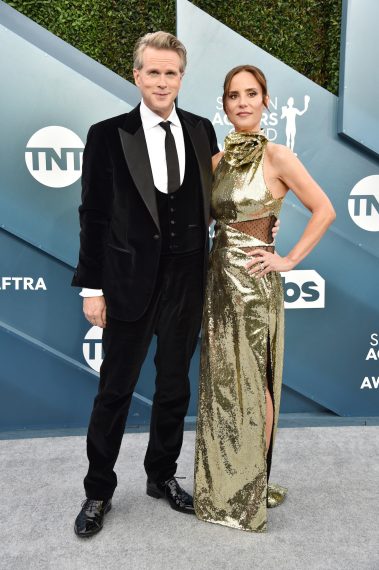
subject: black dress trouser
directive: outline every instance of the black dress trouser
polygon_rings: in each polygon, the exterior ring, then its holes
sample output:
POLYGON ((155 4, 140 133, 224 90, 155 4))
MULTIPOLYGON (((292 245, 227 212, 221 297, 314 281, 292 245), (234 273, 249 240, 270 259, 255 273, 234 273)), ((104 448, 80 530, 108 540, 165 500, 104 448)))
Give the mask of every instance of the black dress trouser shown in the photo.
POLYGON ((152 408, 149 442, 144 463, 145 469, 149 479, 157 482, 166 480, 175 474, 183 437, 184 420, 190 400, 189 365, 196 346, 201 324, 203 293, 203 270, 204 254, 200 252, 171 256, 162 256, 155 289, 148 309, 139 320, 132 322, 121 321, 108 316, 103 335, 104 360, 101 367, 99 390, 95 399, 87 436, 87 451, 89 462, 89 469, 84 481, 86 497, 105 501, 112 496, 117 484, 117 476, 113 469, 118 456, 133 392, 153 335, 157 335, 157 349, 155 357, 156 375, 156 387, 152 408))

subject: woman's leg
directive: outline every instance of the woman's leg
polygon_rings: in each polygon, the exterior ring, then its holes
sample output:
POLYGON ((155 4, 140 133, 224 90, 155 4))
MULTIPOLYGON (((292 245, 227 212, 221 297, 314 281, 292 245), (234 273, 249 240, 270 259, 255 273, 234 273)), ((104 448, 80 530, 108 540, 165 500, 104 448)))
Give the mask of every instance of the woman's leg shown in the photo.
POLYGON ((268 451, 270 446, 273 424, 273 414, 274 416, 273 404, 271 395, 270 391, 266 386, 266 450, 268 451))

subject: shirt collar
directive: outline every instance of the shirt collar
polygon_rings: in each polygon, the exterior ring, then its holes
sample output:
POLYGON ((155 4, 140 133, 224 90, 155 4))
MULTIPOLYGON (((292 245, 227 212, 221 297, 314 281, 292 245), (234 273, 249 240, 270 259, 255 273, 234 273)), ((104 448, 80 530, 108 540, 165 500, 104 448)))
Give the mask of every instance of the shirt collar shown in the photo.
MULTIPOLYGON (((144 129, 150 129, 158 125, 164 119, 155 113, 146 105, 142 98, 140 108, 141 119, 143 124, 144 129)), ((171 122, 175 126, 181 127, 181 123, 177 114, 175 105, 173 105, 173 108, 167 120, 171 122)))

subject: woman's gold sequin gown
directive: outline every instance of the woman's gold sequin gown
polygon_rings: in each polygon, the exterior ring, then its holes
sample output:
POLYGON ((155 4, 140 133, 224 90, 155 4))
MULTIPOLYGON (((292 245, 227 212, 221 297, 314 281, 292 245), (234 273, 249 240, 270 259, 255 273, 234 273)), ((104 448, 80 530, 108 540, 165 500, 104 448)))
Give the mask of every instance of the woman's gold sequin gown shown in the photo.
MULTIPOLYGON (((196 513, 199 519, 249 531, 262 532, 266 530, 267 491, 273 441, 277 425, 281 390, 283 358, 284 313, 283 293, 280 274, 272 271, 259 280, 248 274, 245 265, 250 258, 245 253, 257 247, 273 249, 271 231, 281 207, 282 199, 274 199, 266 185, 263 176, 264 151, 268 141, 262 133, 232 133, 225 139, 225 154, 216 168, 211 203, 211 213, 216 222, 215 234, 210 259, 203 324, 198 418, 196 442, 195 487, 194 500, 196 513), (270 390, 274 406, 274 428, 270 448, 267 455, 265 427, 266 406, 265 395, 267 385, 270 390)), ((270 500, 276 495, 280 503, 286 490, 272 486, 270 500)))

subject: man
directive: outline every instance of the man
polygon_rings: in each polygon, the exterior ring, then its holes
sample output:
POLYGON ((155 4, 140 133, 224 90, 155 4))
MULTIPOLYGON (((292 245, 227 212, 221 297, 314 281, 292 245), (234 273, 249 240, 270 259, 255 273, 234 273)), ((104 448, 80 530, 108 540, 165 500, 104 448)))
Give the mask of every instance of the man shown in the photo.
POLYGON ((90 128, 84 153, 82 183, 82 204, 79 209, 81 226, 79 262, 72 284, 82 288, 84 314, 91 323, 104 328, 103 343, 105 357, 101 368, 99 391, 94 404, 87 435, 88 472, 84 480, 86 499, 75 522, 75 533, 81 537, 88 537, 101 530, 105 514, 110 510, 117 479, 113 469, 119 452, 133 391, 153 335, 157 335, 156 370, 156 390, 153 401, 149 442, 144 463, 147 476, 147 495, 156 498, 164 497, 173 509, 186 513, 194 513, 192 497, 181 488, 175 478, 176 463, 182 445, 184 421, 190 397, 188 370, 200 330, 208 245, 209 202, 212 178, 211 157, 219 152, 214 130, 209 120, 175 108, 174 102, 179 91, 186 64, 186 50, 178 39, 164 31, 144 35, 137 43, 134 55, 134 79, 142 94, 142 103, 129 113, 103 121, 90 128))

